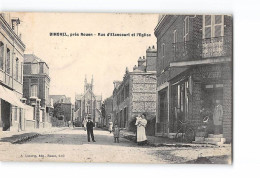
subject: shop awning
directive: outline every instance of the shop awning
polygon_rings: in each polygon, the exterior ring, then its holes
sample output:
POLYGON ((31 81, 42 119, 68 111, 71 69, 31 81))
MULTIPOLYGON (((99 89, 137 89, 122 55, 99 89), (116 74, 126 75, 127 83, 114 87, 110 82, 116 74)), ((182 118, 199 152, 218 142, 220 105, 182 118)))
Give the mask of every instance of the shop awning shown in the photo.
POLYGON ((0 86, 0 99, 2 99, 13 105, 21 108, 25 108, 25 106, 18 98, 15 93, 15 92, 12 91, 5 87, 1 85, 0 86))

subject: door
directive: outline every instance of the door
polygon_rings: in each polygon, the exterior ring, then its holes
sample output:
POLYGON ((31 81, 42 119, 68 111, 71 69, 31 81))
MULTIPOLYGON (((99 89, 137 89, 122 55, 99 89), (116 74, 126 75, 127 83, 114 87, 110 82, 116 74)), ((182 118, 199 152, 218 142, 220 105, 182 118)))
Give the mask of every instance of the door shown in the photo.
POLYGON ((7 102, 3 100, 1 100, 1 113, 2 129, 4 131, 10 131, 11 121, 11 107, 10 103, 7 102))
POLYGON ((203 108, 205 112, 204 117, 205 115, 209 116, 210 121, 209 122, 209 126, 208 131, 209 133, 213 133, 214 132, 213 115, 214 109, 218 103, 223 106, 223 84, 205 84, 203 85, 202 104, 202 108, 203 108))
POLYGON ((167 89, 160 92, 159 93, 159 123, 157 128, 158 130, 156 131, 163 133, 163 134, 167 133, 168 127, 168 103, 167 94, 167 90, 167 89))

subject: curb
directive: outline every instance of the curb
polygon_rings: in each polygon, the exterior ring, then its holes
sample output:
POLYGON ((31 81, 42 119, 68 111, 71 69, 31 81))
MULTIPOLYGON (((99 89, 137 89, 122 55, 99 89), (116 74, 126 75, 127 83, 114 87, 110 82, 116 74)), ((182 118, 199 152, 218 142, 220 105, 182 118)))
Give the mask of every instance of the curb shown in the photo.
MULTIPOLYGON (((45 130, 44 132, 40 133, 36 133, 32 135, 27 136, 20 138, 19 138, 15 140, 10 142, 12 144, 20 144, 34 138, 39 137, 37 136, 48 134, 48 132, 47 134, 45 130)), ((61 131, 66 129, 67 128, 62 128, 54 131, 50 131, 50 133, 61 131)))
MULTIPOLYGON (((187 147, 206 147, 211 148, 216 147, 215 145, 211 145, 207 144, 209 145, 204 144, 196 145, 181 143, 168 144, 166 143, 151 143, 149 140, 145 146, 158 147, 174 147, 178 148, 187 147)), ((136 137, 135 135, 131 135, 123 134, 123 138, 128 139, 126 140, 132 141, 136 143, 136 137)))
POLYGON ((11 143, 13 144, 22 143, 34 138, 38 137, 38 136, 42 134, 36 133, 36 134, 29 136, 23 137, 12 142, 11 143))

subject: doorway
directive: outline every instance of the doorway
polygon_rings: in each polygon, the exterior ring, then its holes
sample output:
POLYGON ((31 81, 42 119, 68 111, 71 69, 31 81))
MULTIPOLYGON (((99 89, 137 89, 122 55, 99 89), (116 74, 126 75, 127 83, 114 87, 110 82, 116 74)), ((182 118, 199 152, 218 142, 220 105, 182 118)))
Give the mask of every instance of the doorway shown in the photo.
POLYGON ((214 108, 215 108, 217 104, 217 100, 219 104, 223 106, 223 84, 205 84, 203 85, 202 86, 202 108, 205 111, 202 117, 206 116, 205 115, 209 116, 209 123, 208 132, 210 133, 214 133, 214 129, 213 118, 214 108))
POLYGON ((2 131, 10 131, 11 123, 11 104, 5 101, 0 99, 1 101, 1 119, 2 127, 2 131))
POLYGON ((168 130, 167 132, 168 128, 167 126, 168 120, 168 101, 167 92, 168 88, 165 89, 159 92, 159 126, 157 128, 157 132, 165 134, 167 134, 168 130))

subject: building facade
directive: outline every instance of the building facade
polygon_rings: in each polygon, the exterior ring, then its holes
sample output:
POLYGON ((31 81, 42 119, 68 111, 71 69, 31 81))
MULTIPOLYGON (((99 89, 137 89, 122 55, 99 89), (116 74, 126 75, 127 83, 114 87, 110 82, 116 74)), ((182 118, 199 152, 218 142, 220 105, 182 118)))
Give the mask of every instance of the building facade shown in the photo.
POLYGON ((51 121, 49 113, 51 107, 52 108, 53 108, 49 95, 50 82, 49 69, 48 65, 41 59, 33 54, 25 54, 24 57, 24 62, 23 66, 24 66, 23 78, 24 82, 23 89, 23 96, 26 100, 26 104, 30 105, 34 107, 34 119, 32 120, 27 120, 28 126, 34 127, 37 128, 50 127, 51 125, 51 121))
POLYGON ((113 102, 113 115, 114 123, 116 123, 122 128, 126 128, 131 131, 131 123, 135 118, 138 114, 146 113, 149 119, 155 117, 156 113, 156 69, 155 65, 156 59, 156 49, 153 47, 149 47, 146 52, 146 57, 140 58, 138 60, 138 66, 134 67, 132 72, 129 72, 127 68, 122 82, 118 81, 114 81, 113 102))
POLYGON ((20 23, 19 18, 12 18, 9 13, 0 13, 0 125, 1 131, 8 131, 12 130, 19 131, 25 129, 24 116, 24 106, 21 102, 23 95, 23 68, 25 44, 21 40, 20 35, 18 31, 18 27, 20 23))
MULTIPOLYGON (((157 47, 158 51, 157 56, 157 110, 156 135, 161 135, 171 137, 177 132, 182 122, 189 121, 194 127, 199 126, 205 116, 209 116, 209 121, 207 134, 213 134, 214 130, 213 120, 214 110, 219 103, 223 108, 223 122, 221 126, 221 138, 225 138, 226 142, 232 142, 232 23, 232 16, 222 15, 167 15, 161 17, 155 30, 155 34, 157 38, 157 47)), ((203 137, 207 138, 206 133, 203 137)))

